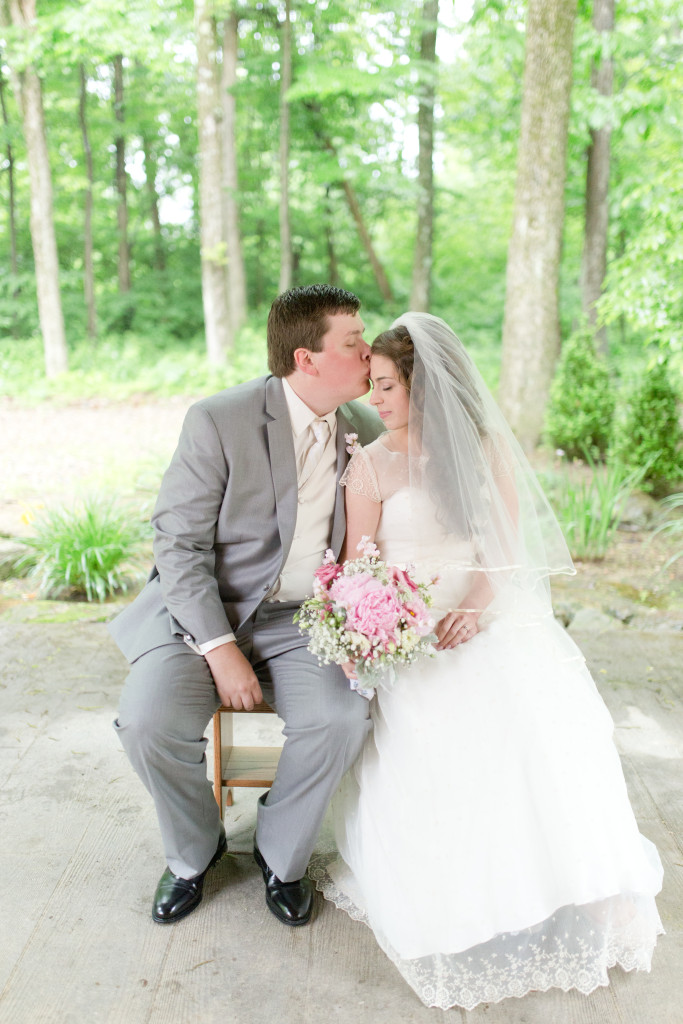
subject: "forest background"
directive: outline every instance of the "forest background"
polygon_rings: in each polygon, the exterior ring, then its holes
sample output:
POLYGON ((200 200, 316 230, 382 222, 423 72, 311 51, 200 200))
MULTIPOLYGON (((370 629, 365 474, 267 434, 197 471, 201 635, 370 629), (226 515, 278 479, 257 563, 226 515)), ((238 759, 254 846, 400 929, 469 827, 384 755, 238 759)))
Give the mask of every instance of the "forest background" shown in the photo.
POLYGON ((542 441, 574 458, 621 461, 617 484, 643 485, 659 497, 678 490, 681 478, 680 383, 683 364, 683 34, 678 0, 426 0, 411 2, 312 0, 127 0, 115 10, 109 0, 0 0, 0 190, 0 245, 0 393, 19 401, 207 393, 265 371, 265 318, 274 294, 292 285, 328 280, 360 294, 369 338, 407 308, 430 310, 448 321, 467 345, 528 451, 542 441))

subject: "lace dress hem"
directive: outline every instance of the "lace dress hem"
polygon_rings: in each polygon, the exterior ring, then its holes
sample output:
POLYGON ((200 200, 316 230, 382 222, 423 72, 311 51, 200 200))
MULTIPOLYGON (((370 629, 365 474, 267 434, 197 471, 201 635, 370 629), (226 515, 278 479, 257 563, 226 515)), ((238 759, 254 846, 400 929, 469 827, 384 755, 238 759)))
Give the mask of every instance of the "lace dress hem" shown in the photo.
POLYGON ((626 898, 620 896, 583 907, 572 906, 560 908, 546 921, 521 931, 500 935, 469 950, 451 954, 441 953, 415 958, 401 957, 381 931, 373 927, 365 910, 357 905, 348 893, 339 887, 330 873, 330 868, 341 863, 338 853, 327 853, 313 857, 307 873, 323 897, 349 916, 373 929, 378 944, 426 1006, 446 1010, 457 1006, 469 1011, 483 1003, 497 1003, 511 997, 520 998, 533 991, 544 992, 556 987, 566 992, 574 989, 587 996, 598 988, 609 986, 608 971, 617 966, 628 972, 634 970, 649 971, 657 936, 664 932, 651 897, 634 896, 626 898))

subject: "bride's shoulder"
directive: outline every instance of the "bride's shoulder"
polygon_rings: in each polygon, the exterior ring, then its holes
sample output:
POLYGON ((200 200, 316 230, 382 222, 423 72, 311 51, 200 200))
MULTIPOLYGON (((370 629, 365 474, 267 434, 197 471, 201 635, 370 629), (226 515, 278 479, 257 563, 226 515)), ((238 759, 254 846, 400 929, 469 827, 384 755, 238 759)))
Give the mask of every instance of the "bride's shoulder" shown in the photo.
POLYGON ((386 431, 370 443, 362 447, 362 449, 368 456, 372 458, 382 457, 387 451, 386 436, 387 438, 386 431))
POLYGON ((386 448, 381 440, 382 436, 366 446, 362 446, 356 442, 353 446, 352 457, 339 482, 353 492, 364 495, 374 501, 381 501, 381 493, 380 478, 384 475, 382 471, 386 452, 386 448))

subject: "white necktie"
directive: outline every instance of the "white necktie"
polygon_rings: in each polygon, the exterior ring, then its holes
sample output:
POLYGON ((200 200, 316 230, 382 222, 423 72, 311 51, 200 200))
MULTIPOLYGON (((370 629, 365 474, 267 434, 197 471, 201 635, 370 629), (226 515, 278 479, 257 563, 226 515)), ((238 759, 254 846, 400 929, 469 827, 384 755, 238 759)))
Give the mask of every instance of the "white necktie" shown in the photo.
POLYGON ((330 428, 328 422, 323 419, 317 418, 310 423, 310 428, 315 438, 314 442, 308 450, 305 456, 299 479, 299 487, 302 487, 308 480, 314 471, 320 461, 330 435, 330 428))

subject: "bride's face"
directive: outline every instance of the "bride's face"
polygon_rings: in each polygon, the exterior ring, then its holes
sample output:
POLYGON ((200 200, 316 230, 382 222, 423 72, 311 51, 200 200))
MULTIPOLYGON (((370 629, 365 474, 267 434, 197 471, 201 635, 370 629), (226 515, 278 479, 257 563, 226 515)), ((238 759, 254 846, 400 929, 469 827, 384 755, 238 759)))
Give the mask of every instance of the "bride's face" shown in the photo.
POLYGON ((409 392, 405 385, 400 382, 396 365, 388 357, 380 355, 371 355, 371 380, 373 387, 370 403, 375 406, 387 429, 393 431, 408 427, 410 399, 409 392))

